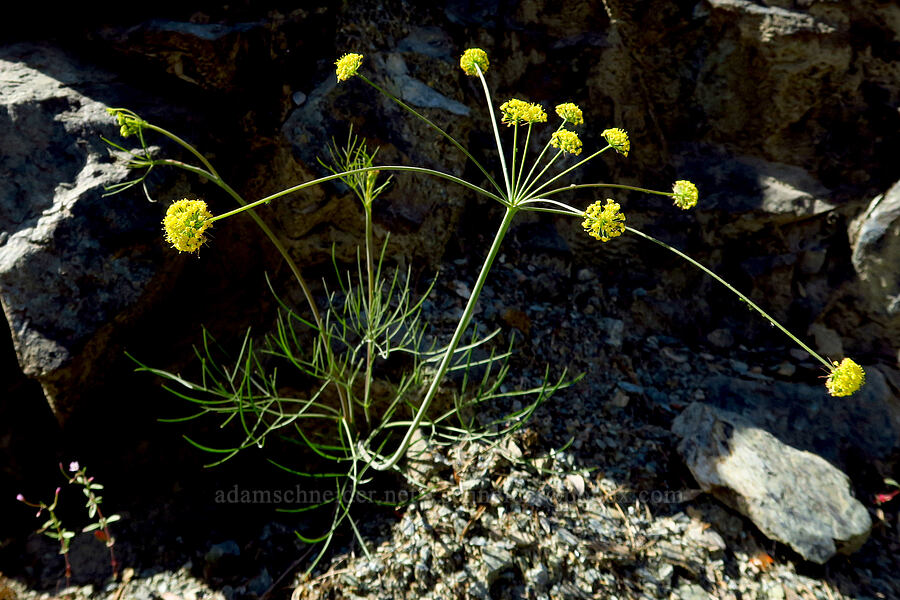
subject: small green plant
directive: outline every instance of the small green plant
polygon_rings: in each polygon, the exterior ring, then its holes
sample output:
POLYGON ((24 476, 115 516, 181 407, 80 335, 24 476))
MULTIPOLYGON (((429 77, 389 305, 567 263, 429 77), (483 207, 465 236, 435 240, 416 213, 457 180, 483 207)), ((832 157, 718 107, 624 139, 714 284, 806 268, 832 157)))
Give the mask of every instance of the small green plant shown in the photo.
POLYGON ((485 76, 490 61, 483 49, 467 49, 459 61, 464 73, 481 81, 500 167, 498 178, 441 127, 360 73, 364 56, 348 53, 335 62, 338 82, 359 78, 449 141, 477 167, 487 184, 483 186, 443 171, 416 166, 374 164, 377 154, 351 132, 345 145, 332 144, 320 162, 331 174, 249 202, 228 185, 201 152, 179 137, 123 108, 110 109, 125 137, 136 136, 142 148, 132 151, 110 141, 142 175, 109 189, 111 194, 145 182, 147 174, 160 165, 181 168, 214 183, 239 205, 233 210, 214 216, 200 199, 184 199, 171 204, 163 222, 167 240, 180 252, 196 252, 206 244, 208 229, 224 220, 247 212, 287 262, 305 297, 309 317, 279 299, 281 310, 273 331, 260 342, 247 333, 236 357, 229 358, 205 330, 197 354, 201 376, 195 381, 139 363, 139 368, 168 380, 166 388, 198 407, 197 412, 178 421, 209 415, 238 426, 240 442, 228 448, 212 448, 190 439, 191 444, 219 455, 218 465, 247 447, 262 447, 271 434, 296 441, 336 467, 333 471, 309 473, 291 468, 282 456, 268 459, 277 466, 296 475, 333 479, 335 488, 333 519, 322 536, 305 541, 325 541, 319 559, 340 524, 347 521, 368 553, 349 509, 375 471, 398 470, 414 439, 424 435, 431 443, 452 443, 464 439, 496 437, 521 426, 538 406, 557 391, 579 379, 550 378, 548 369, 540 386, 526 390, 509 390, 504 384, 511 349, 487 350, 496 332, 481 335, 471 324, 474 311, 507 232, 519 212, 541 212, 578 218, 587 234, 603 243, 629 232, 665 247, 715 278, 824 363, 830 372, 826 385, 832 396, 852 394, 865 381, 862 369, 847 358, 841 363, 826 361, 726 282, 682 252, 628 225, 619 203, 610 198, 596 201, 583 210, 556 198, 596 187, 670 196, 675 206, 686 211, 698 205, 698 187, 686 180, 676 181, 669 192, 608 183, 564 184, 562 179, 610 149, 627 158, 632 146, 625 130, 611 127, 602 132, 606 145, 577 160, 586 150, 575 129, 584 125, 582 109, 568 101, 554 107, 560 120, 535 158, 527 156, 532 136, 543 136, 538 127, 549 119, 542 106, 513 97, 499 106, 500 122, 512 131, 502 136, 485 76), (416 299, 408 274, 387 264, 387 241, 378 248, 373 238, 373 207, 392 177, 406 173, 427 175, 467 189, 502 205, 503 215, 454 332, 444 346, 431 342, 421 307, 432 288, 416 299), (321 307, 305 281, 300 269, 278 238, 253 209, 334 179, 342 181, 358 198, 363 208, 365 233, 355 267, 347 269, 334 260, 336 285, 327 288, 321 307), (144 138, 151 133, 165 136, 187 150, 198 162, 192 163, 153 156, 144 138), (497 421, 482 424, 477 417, 479 406, 505 398, 529 399, 522 408, 497 421), (290 392, 281 382, 288 371, 305 386, 305 393, 290 392), (435 402, 447 389, 453 372, 458 385, 449 402, 435 402))
POLYGON ((29 506, 38 510, 35 516, 39 518, 46 511, 48 518, 36 532, 58 541, 60 547, 59 554, 63 556, 65 563, 66 588, 70 587, 72 572, 69 556, 71 538, 75 538, 75 533, 65 528, 56 512, 58 506, 61 487, 56 487, 53 501, 49 504, 42 502, 34 503, 27 500, 21 493, 16 496, 17 500, 29 506))
MULTIPOLYGON (((89 519, 96 520, 81 529, 83 533, 93 532, 95 539, 105 543, 109 550, 114 580, 118 577, 118 565, 113 548, 115 541, 109 530, 109 525, 121 519, 119 515, 104 516, 100 509, 102 498, 96 493, 104 487, 86 474, 86 468, 80 466, 78 462, 74 461, 69 464, 69 475, 63 469, 62 464, 59 465, 61 473, 70 485, 80 486, 87 500, 86 507, 89 519)), ((15 498, 30 507, 38 509, 37 518, 46 511, 48 518, 36 532, 58 541, 60 546, 59 554, 64 557, 66 585, 67 589, 71 584, 72 570, 69 555, 71 540, 76 536, 75 532, 65 528, 57 514, 59 504, 61 488, 57 486, 52 503, 48 504, 43 502, 31 503, 21 493, 15 498)))
POLYGON ((85 507, 88 513, 88 517, 94 521, 82 528, 83 533, 93 532, 94 537, 105 544, 109 550, 111 566, 114 580, 118 577, 118 563, 115 557, 114 549, 115 539, 110 533, 109 524, 120 520, 120 516, 115 514, 105 517, 100 507, 103 500, 97 493, 105 487, 98 483, 95 478, 87 476, 85 467, 81 467, 78 462, 73 461, 69 466, 69 471, 73 474, 67 478, 70 485, 81 486, 86 502, 85 507))

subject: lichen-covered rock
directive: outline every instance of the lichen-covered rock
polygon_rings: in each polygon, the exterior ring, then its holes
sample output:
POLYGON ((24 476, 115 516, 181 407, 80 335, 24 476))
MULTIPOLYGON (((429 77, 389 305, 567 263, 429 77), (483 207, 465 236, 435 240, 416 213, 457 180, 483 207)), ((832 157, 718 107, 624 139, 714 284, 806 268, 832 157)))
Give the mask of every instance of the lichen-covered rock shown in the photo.
POLYGON ((693 403, 673 423, 672 431, 681 438, 677 449, 701 488, 750 518, 765 535, 790 546, 807 560, 823 564, 837 552, 850 553, 858 549, 868 538, 872 525, 867 509, 851 494, 849 477, 817 455, 788 446, 771 434, 738 415, 705 404, 693 403))

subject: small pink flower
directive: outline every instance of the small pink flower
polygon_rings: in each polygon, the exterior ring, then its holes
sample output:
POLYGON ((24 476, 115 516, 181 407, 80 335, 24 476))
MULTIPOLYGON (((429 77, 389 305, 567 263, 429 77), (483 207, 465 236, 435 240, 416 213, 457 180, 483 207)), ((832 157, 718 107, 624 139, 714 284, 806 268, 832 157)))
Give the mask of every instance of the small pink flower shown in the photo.
POLYGON ((23 495, 24 494, 19 493, 18 495, 17 493, 16 500, 24 503, 25 499, 23 495))
POLYGON ((876 495, 875 500, 876 504, 883 504, 888 502, 899 494, 900 494, 900 490, 895 490, 885 493, 880 493, 876 495))
POLYGON ((75 472, 79 470, 80 466, 78 462, 76 461, 72 461, 69 465, 69 471, 71 472, 75 472))

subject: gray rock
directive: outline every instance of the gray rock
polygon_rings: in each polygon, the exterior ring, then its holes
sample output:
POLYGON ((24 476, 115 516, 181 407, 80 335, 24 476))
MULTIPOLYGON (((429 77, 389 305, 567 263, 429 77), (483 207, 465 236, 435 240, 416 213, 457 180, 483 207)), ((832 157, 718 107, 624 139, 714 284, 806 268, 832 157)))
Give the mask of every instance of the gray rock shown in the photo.
POLYGON ((468 106, 448 98, 423 82, 410 76, 405 62, 401 54, 393 54, 388 57, 385 64, 387 72, 391 79, 392 87, 400 98, 409 104, 421 108, 435 108, 443 110, 455 115, 468 116, 471 111, 468 106))
POLYGON ((817 351, 824 356, 840 357, 844 355, 842 340, 839 334, 834 330, 819 323, 813 323, 808 330, 808 334, 814 338, 817 351))
POLYGON ((707 334, 707 340, 713 345, 719 348, 729 348, 734 345, 735 340, 731 330, 723 328, 718 328, 707 334))
POLYGON ((900 329, 900 277, 896 266, 900 257, 900 182, 897 182, 884 194, 873 199, 865 210, 851 223, 849 232, 853 251, 852 262, 862 284, 863 297, 874 310, 881 320, 887 320, 894 330, 900 329))
POLYGON ((832 210, 834 206, 830 200, 831 192, 809 172, 794 165, 764 160, 748 156, 727 156, 720 148, 696 148, 694 155, 685 159, 687 169, 703 173, 698 179, 698 184, 703 190, 703 208, 724 211, 730 215, 717 233, 724 236, 745 235, 774 224, 783 224, 804 219, 832 210))
POLYGON ((624 321, 617 319, 604 317, 600 319, 601 326, 598 331, 598 337, 607 344, 615 348, 621 348, 624 337, 624 321))
POLYGON ((102 197, 105 186, 129 179, 130 175, 121 163, 113 161, 101 136, 118 139, 117 127, 97 97, 115 97, 123 92, 114 74, 79 64, 54 46, 19 44, 0 49, 0 174, 0 231, 0 298, 22 370, 39 381, 58 418, 65 419, 82 391, 104 379, 101 364, 122 360, 121 340, 116 337, 116 324, 136 315, 153 291, 166 283, 159 280, 158 265, 163 262, 164 247, 160 239, 160 222, 166 206, 146 202, 138 191, 111 199, 102 197))
POLYGON ((241 556, 240 548, 236 542, 231 540, 212 545, 205 555, 205 560, 209 563, 215 563, 225 556, 241 556))
POLYGON ((508 542, 495 542, 483 548, 481 560, 483 569, 485 573, 485 580, 488 585, 492 584, 503 572, 513 567, 513 557, 508 546, 508 542))
POLYGON ((96 32, 96 36, 112 47, 119 55, 133 57, 150 64, 191 85, 210 90, 229 91, 253 76, 251 63, 243 59, 249 48, 259 51, 266 41, 266 25, 261 22, 227 24, 223 23, 199 23, 158 19, 152 19, 127 28, 105 27, 96 32))
MULTIPOLYGON (((316 160, 324 155, 324 143, 333 138, 343 142, 351 119, 385 124, 391 131, 390 138, 382 141, 376 164, 422 165, 458 175, 464 171, 467 160, 464 154, 419 120, 379 97, 378 93, 359 81, 350 81, 338 86, 333 72, 329 70, 309 92, 306 102, 290 113, 281 128, 285 143, 298 161, 290 160, 292 181, 276 173, 274 183, 288 187, 300 179, 312 179, 327 174, 316 160)), ((394 175, 391 184, 379 201, 378 237, 391 231, 390 253, 395 256, 415 257, 420 261, 437 261, 450 237, 468 194, 463 188, 433 178, 417 177, 404 173, 394 175)), ((329 262, 332 244, 341 260, 355 260, 357 245, 362 238, 361 210, 358 200, 341 183, 308 191, 294 202, 275 205, 273 209, 282 225, 290 234, 287 243, 300 263, 329 262)), ((445 96, 409 74, 408 53, 367 54, 368 74, 375 82, 439 123, 459 140, 472 125, 465 117, 471 110, 468 105, 445 96)), ((445 69, 448 61, 429 52, 415 57, 445 69)), ((379 136, 377 126, 353 131, 367 139, 379 136)), ((403 48, 419 47, 418 42, 410 41, 403 48)))
POLYGON ((526 572, 525 575, 526 584, 532 587, 537 591, 540 592, 546 589, 546 587, 550 581, 548 572, 546 568, 542 563, 539 563, 526 572))
POLYGON ((864 365, 867 375, 866 385, 851 397, 835 398, 828 395, 824 385, 813 386, 787 381, 755 381, 723 375, 715 375, 705 378, 699 387, 706 391, 706 402, 724 410, 736 413, 793 447, 815 453, 842 469, 852 468, 851 460, 862 458, 870 461, 885 460, 900 447, 900 409, 883 374, 875 367, 864 365))
POLYGON ((255 594, 260 597, 272 586, 273 580, 267 569, 263 568, 259 575, 247 582, 246 586, 248 591, 255 594))
POLYGON ((673 422, 673 430, 681 439, 678 450, 700 486, 733 508, 748 516, 760 530, 770 538, 787 544, 808 560, 823 564, 838 552, 850 553, 859 548, 868 537, 872 524, 866 508, 852 496, 848 477, 819 456, 790 447, 739 415, 694 402, 673 422))

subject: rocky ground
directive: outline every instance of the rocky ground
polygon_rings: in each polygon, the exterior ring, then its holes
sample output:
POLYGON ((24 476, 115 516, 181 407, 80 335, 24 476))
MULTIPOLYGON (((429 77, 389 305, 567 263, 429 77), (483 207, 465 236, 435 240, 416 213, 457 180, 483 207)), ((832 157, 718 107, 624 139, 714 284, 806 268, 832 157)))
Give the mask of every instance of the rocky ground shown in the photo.
MULTIPOLYGON (((301 575, 312 559, 311 549, 293 536, 293 529, 311 522, 274 513, 271 507, 210 507, 210 499, 188 494, 146 514, 132 508, 117 528, 118 550, 129 581, 103 583, 110 570, 102 543, 78 538, 73 553, 78 585, 71 591, 75 598, 157 600, 272 598, 577 598, 894 598, 899 596, 897 514, 892 504, 876 505, 874 495, 885 490, 879 479, 880 464, 848 463, 856 494, 874 521, 871 537, 860 551, 848 557, 838 555, 823 566, 807 562, 786 546, 767 539, 749 520, 700 490, 679 455, 672 422, 691 402, 708 400, 710 376, 738 382, 820 386, 819 370, 805 354, 784 346, 751 347, 734 341, 735 332, 713 331, 708 344, 690 348, 664 332, 645 336, 635 315, 622 310, 643 295, 640 290, 607 291, 606 297, 582 297, 597 273, 573 262, 571 278, 560 280, 558 264, 550 267, 521 254, 517 243, 511 243, 486 293, 476 320, 523 333, 508 384, 527 387, 538 383, 545 364, 587 374, 579 383, 554 395, 521 430, 491 442, 478 441, 424 448, 408 474, 433 492, 397 510, 376 510, 361 504, 356 519, 368 547, 363 549, 349 531, 342 531, 310 577, 301 575), (534 285, 562 291, 553 301, 535 301, 534 285), (187 520, 194 531, 179 530, 187 520), (191 521, 210 510, 204 521, 191 521)), ((62 565, 52 543, 32 535, 25 547, 25 563, 7 571, 6 594, 21 600, 62 596, 62 565)), ((451 328, 468 292, 466 281, 477 264, 471 258, 453 258, 424 310, 442 331, 451 328)), ((513 403, 481 415, 485 421, 519 407, 513 403)))

